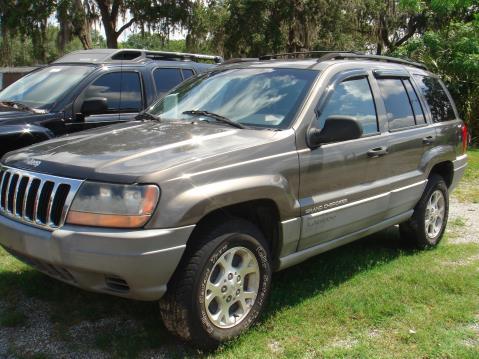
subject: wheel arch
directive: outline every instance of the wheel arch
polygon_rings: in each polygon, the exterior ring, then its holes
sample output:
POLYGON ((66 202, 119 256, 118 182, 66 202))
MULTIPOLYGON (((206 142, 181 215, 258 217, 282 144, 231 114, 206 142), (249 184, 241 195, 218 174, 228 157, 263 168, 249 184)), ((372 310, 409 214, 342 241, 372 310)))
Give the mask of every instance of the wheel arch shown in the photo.
POLYGON ((269 249, 274 263, 279 256, 281 248, 281 237, 282 239, 280 213, 277 203, 273 199, 261 198, 232 204, 212 210, 204 215, 200 220, 188 240, 187 245, 193 241, 196 236, 205 231, 209 230, 220 221, 236 218, 241 218, 257 226, 264 236, 269 246, 269 249))

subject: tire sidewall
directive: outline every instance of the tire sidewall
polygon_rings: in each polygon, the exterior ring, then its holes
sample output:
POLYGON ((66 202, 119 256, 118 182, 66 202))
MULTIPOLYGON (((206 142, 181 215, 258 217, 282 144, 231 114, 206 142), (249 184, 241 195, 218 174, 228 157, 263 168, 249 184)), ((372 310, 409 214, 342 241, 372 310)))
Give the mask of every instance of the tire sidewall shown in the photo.
POLYGON ((433 247, 437 245, 441 240, 447 225, 449 210, 449 200, 447 187, 445 183, 441 178, 437 177, 433 177, 430 181, 425 194, 422 202, 421 200, 421 208, 419 221, 418 225, 421 230, 424 243, 426 247, 433 247), (427 205, 432 195, 436 190, 441 191, 443 195, 445 203, 444 217, 441 229, 437 235, 433 238, 429 237, 426 230, 425 226, 426 214, 427 205))
POLYGON ((193 326, 202 331, 211 339, 219 342, 230 339, 240 334, 251 326, 257 319, 261 313, 269 295, 271 280, 271 271, 269 255, 263 244, 252 236, 245 233, 230 233, 219 236, 215 240, 218 244, 205 260, 202 266, 202 270, 194 287, 194 302, 192 306, 193 310, 191 318, 193 326), (220 328, 214 325, 208 317, 204 303, 204 294, 207 282, 216 262, 225 252, 234 247, 246 247, 255 255, 260 271, 260 277, 258 293, 254 304, 250 311, 247 315, 238 325, 231 328, 220 328))

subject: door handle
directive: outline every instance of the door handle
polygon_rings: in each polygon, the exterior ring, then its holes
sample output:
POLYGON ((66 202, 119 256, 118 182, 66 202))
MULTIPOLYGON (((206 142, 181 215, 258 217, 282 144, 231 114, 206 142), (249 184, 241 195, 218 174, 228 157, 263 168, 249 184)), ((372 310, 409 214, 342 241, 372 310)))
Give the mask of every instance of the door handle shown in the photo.
POLYGON ((384 156, 388 154, 388 148, 384 146, 380 146, 382 147, 377 147, 369 150, 367 153, 368 157, 373 158, 384 156))
POLYGON ((422 139, 422 143, 425 145, 430 145, 434 143, 434 137, 432 136, 427 136, 422 139))

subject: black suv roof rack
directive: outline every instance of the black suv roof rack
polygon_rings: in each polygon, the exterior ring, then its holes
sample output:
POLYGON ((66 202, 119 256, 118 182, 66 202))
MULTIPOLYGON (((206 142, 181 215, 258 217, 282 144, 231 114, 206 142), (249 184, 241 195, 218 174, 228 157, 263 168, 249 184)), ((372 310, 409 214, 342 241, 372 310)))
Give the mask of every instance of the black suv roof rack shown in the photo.
POLYGON ((103 63, 126 62, 140 62, 147 59, 154 60, 173 60, 182 61, 187 60, 196 61, 201 60, 212 61, 216 63, 221 63, 225 60, 220 56, 189 53, 158 51, 153 51, 141 49, 92 49, 90 50, 83 50, 72 52, 53 62, 56 63, 103 63))
POLYGON ((328 61, 329 60, 352 59, 370 60, 384 62, 401 64, 416 67, 422 69, 427 70, 427 68, 424 64, 405 59, 379 55, 373 55, 367 54, 351 51, 307 51, 303 52, 296 52, 284 53, 276 54, 264 55, 259 58, 261 60, 269 60, 276 59, 279 57, 296 57, 308 55, 319 55, 318 62, 328 61))

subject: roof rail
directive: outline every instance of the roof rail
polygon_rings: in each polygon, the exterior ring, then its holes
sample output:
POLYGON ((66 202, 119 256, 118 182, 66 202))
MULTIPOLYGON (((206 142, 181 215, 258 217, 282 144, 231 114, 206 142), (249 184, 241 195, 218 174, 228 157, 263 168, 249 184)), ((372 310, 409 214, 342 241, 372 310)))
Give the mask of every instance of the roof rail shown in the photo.
POLYGON ((221 56, 189 53, 158 51, 151 51, 143 49, 92 49, 90 50, 81 50, 70 53, 55 61, 55 63, 75 63, 79 62, 86 63, 124 62, 139 62, 146 59, 157 60, 193 60, 191 61, 203 60, 212 61, 218 64, 224 61, 221 56))
POLYGON ((285 53, 273 54, 264 55, 259 57, 259 60, 267 60, 276 59, 279 57, 297 57, 301 55, 321 55, 320 57, 324 56, 324 55, 333 53, 337 54, 342 53, 352 53, 354 52, 346 51, 328 51, 316 50, 314 51, 292 52, 285 53))
POLYGON ((225 61, 221 63, 221 65, 225 65, 237 63, 250 62, 259 61, 259 58, 234 58, 226 60, 225 61))
POLYGON ((427 70, 427 67, 423 64, 416 62, 410 60, 386 56, 378 55, 371 55, 353 51, 307 51, 303 52, 296 52, 284 53, 276 54, 264 55, 259 58, 261 60, 269 60, 276 59, 279 57, 298 57, 302 55, 320 55, 317 62, 340 59, 357 59, 379 61, 392 63, 396 63, 416 67, 422 69, 427 70))
POLYGON ((332 53, 324 55, 317 61, 325 61, 339 59, 355 59, 370 60, 382 62, 394 63, 406 65, 416 67, 424 70, 428 70, 427 69, 426 65, 410 60, 392 57, 379 55, 373 55, 358 53, 332 53))
POLYGON ((195 61, 196 60, 206 60, 213 61, 218 64, 224 62, 223 57, 216 55, 209 55, 189 53, 174 52, 160 51, 153 51, 143 50, 146 58, 155 59, 187 59, 195 61))

